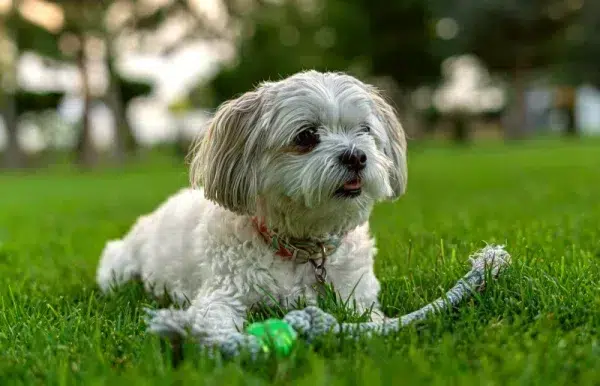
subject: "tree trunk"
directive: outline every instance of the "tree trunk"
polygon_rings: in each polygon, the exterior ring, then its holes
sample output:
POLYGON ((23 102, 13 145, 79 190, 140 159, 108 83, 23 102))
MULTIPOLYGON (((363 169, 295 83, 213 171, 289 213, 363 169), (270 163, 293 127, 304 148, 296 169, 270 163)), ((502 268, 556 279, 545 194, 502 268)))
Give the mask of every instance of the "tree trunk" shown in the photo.
POLYGON ((2 118, 3 116, 7 135, 7 140, 6 147, 3 158, 3 167, 11 169, 21 168, 25 166, 26 157, 18 141, 18 118, 16 115, 15 99, 13 94, 5 93, 3 97, 3 111, 2 118))
POLYGON ((80 73, 81 83, 81 95, 83 99, 83 114, 81 124, 81 129, 76 148, 76 155, 77 161, 80 166, 89 167, 94 166, 97 160, 97 156, 91 133, 92 128, 91 121, 91 115, 92 99, 87 68, 87 60, 84 47, 84 35, 80 33, 81 47, 77 55, 77 65, 80 73))
POLYGON ((464 144, 468 142, 470 138, 469 121, 468 117, 463 113, 454 113, 451 117, 452 127, 452 137, 453 141, 460 144, 464 144))
POLYGON ((126 108, 121 93, 121 89, 120 78, 118 77, 114 63, 115 57, 112 48, 110 38, 105 39, 107 51, 106 63, 109 76, 109 85, 107 93, 107 103, 113 115, 115 122, 115 137, 114 156, 118 163, 124 163, 130 155, 135 155, 138 147, 130 125, 126 116, 126 108))
POLYGON ((4 32, 7 38, 14 43, 14 49, 12 53, 12 60, 0 75, 0 87, 5 88, 0 95, 2 104, 1 107, 1 114, 3 118, 7 136, 6 148, 3 156, 2 165, 7 168, 21 168, 25 166, 26 156, 18 141, 18 116, 15 96, 18 90, 17 71, 17 67, 20 54, 18 44, 18 31, 10 21, 17 17, 17 11, 19 4, 18 0, 11 1, 11 6, 8 12, 2 21, 4 25, 4 32))
POLYGON ((565 125, 564 132, 565 136, 570 137, 575 137, 579 134, 576 126, 575 105, 575 91, 573 87, 560 87, 558 91, 557 103, 559 108, 565 116, 565 125))
POLYGON ((393 96, 393 99, 398 108, 398 113, 403 127, 408 137, 414 139, 423 138, 425 131, 425 125, 423 116, 421 112, 419 112, 413 103, 412 98, 412 90, 408 89, 402 89, 393 96))
POLYGON ((566 121, 565 131, 565 135, 569 137, 575 137, 578 135, 578 131, 576 126, 575 113, 574 109, 571 105, 570 107, 565 109, 566 121))
POLYGON ((124 108, 120 96, 120 92, 117 78, 112 71, 109 65, 109 84, 106 97, 107 104, 112 113, 114 120, 114 139, 113 156, 116 161, 121 164, 127 160, 129 150, 127 134, 128 130, 128 124, 125 117, 124 108))
POLYGON ((513 87, 514 99, 509 107, 504 125, 505 125, 505 134, 507 139, 517 139, 525 137, 526 127, 526 103, 525 99, 526 79, 523 71, 519 68, 515 68, 513 71, 513 87))

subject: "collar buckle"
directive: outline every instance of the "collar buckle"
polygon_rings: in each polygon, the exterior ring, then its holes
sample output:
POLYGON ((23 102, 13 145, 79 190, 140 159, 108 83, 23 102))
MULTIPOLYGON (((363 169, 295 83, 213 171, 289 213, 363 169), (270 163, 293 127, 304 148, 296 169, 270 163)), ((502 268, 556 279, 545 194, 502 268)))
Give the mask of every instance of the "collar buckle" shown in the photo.
POLYGON ((327 272, 325 267, 325 263, 327 258, 327 255, 325 247, 322 242, 318 244, 321 250, 321 256, 320 261, 321 262, 317 263, 317 259, 308 259, 313 267, 316 280, 321 284, 325 283, 327 276, 327 272))
POLYGON ((282 238, 275 232, 269 229, 263 220, 255 216, 251 219, 256 229, 268 245, 270 245, 283 260, 290 260, 298 264, 309 262, 313 267, 316 280, 321 284, 325 283, 327 276, 327 272, 325 266, 326 260, 329 254, 334 254, 340 244, 343 235, 331 235, 323 240, 289 240, 282 238))

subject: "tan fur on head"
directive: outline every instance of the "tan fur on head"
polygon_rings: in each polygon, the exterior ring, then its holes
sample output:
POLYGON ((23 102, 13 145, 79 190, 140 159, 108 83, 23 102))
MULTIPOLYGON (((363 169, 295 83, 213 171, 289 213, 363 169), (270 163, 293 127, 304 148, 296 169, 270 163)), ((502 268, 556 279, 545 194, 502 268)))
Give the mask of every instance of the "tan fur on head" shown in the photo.
POLYGON ((190 170, 193 187, 203 187, 205 197, 235 213, 256 215, 258 211, 271 217, 271 221, 293 233, 323 232, 355 226, 366 218, 374 203, 381 200, 394 200, 403 195, 407 186, 406 140, 404 131, 392 106, 387 103, 376 88, 346 74, 305 71, 275 82, 264 82, 255 89, 221 105, 192 150, 190 170), (365 167, 357 171, 350 168, 341 161, 341 156, 352 149, 358 149, 366 159, 365 167), (343 186, 358 178, 361 185, 359 194, 352 197, 344 195, 343 186), (318 139, 307 146, 296 140, 308 127, 318 139), (264 205, 257 209, 259 197, 264 205), (287 218, 293 213, 297 218, 287 218))
POLYGON ((386 130, 389 140, 388 146, 386 148, 386 154, 393 160, 393 166, 390 170, 390 181, 394 193, 391 199, 395 200, 404 194, 406 190, 408 174, 407 167, 407 143, 405 133, 394 109, 390 104, 388 104, 374 86, 366 86, 374 103, 386 130))
POLYGON ((214 201, 232 211, 241 214, 253 213, 256 198, 258 178, 256 169, 258 156, 258 149, 252 149, 252 143, 258 145, 260 130, 253 130, 261 115, 261 98, 260 91, 253 91, 244 94, 236 99, 228 101, 221 105, 212 119, 206 131, 198 141, 193 150, 190 171, 191 182, 194 187, 203 186, 206 198, 214 201))

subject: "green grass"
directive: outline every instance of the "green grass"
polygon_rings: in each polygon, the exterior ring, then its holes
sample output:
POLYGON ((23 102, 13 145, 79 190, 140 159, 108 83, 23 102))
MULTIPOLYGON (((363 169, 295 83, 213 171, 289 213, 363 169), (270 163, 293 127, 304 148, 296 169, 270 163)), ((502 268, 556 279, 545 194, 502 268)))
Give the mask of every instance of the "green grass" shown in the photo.
POLYGON ((487 243, 504 243, 514 257, 514 266, 482 293, 456 310, 402 331, 391 337, 354 342, 329 338, 311 347, 300 344, 291 358, 254 363, 212 361, 186 347, 187 360, 179 369, 172 369, 158 339, 144 333, 143 306, 158 306, 136 286, 128 286, 111 299, 98 295, 94 280, 97 259, 105 241, 123 234, 138 216, 150 210, 187 181, 185 166, 164 162, 87 174, 66 170, 53 170, 27 175, 0 175, 0 384, 130 384, 297 384, 301 385, 378 384, 600 384, 600 268, 600 143, 590 140, 581 142, 540 141, 510 145, 488 145, 467 149, 415 146, 410 154, 408 194, 397 203, 378 205, 371 222, 380 250, 375 267, 384 287, 380 298, 388 315, 405 314, 436 298, 469 269, 467 255, 487 243))

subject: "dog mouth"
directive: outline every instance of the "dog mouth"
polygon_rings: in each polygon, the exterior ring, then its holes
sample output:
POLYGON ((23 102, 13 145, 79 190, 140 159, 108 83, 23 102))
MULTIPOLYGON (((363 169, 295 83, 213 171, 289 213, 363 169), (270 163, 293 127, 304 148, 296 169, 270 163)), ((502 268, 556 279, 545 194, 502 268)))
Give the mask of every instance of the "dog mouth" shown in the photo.
POLYGON ((362 181, 360 177, 357 176, 345 182, 334 194, 339 197, 343 197, 347 198, 356 197, 360 195, 362 191, 362 181))

